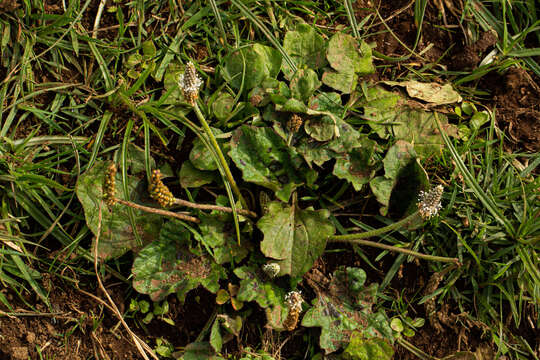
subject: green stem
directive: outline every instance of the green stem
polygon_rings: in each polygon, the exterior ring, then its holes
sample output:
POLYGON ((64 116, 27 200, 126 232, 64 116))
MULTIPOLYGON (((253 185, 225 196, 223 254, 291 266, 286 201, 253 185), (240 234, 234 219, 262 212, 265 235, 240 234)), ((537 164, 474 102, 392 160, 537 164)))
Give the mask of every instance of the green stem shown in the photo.
POLYGON ((400 345, 415 355, 420 359, 425 360, 438 360, 437 358, 433 357, 419 349, 403 338, 401 337, 400 337, 396 339, 399 345, 400 345))
POLYGON ((379 236, 388 232, 404 227, 404 226, 415 222, 417 220, 422 218, 417 210, 416 212, 401 220, 384 227, 360 233, 341 235, 335 235, 330 237, 328 241, 335 242, 349 242, 350 240, 354 240, 367 238, 379 236))
POLYGON ((384 227, 360 233, 341 235, 336 235, 328 237, 328 242, 339 242, 350 243, 373 247, 400 253, 431 261, 451 263, 459 264, 459 260, 456 258, 451 258, 438 256, 428 255, 404 248, 399 247, 375 242, 367 240, 364 240, 365 238, 379 236, 388 232, 395 230, 415 221, 416 219, 421 217, 418 211, 399 221, 384 227))
POLYGON ((229 167, 218 143, 205 118, 196 102, 193 107, 193 108, 198 118, 202 125, 204 130, 216 152, 223 168, 226 176, 233 190, 240 201, 242 205, 245 209, 249 209, 246 202, 243 197, 233 177, 229 167))
POLYGON ((401 253, 423 259, 433 261, 449 263, 459 264, 459 260, 456 258, 452 258, 437 256, 429 255, 421 253, 404 248, 383 244, 367 240, 360 239, 342 240, 334 240, 330 237, 329 242, 344 242, 362 245, 374 247, 401 253))
POLYGON ((200 333, 197 337, 195 341, 196 342, 201 342, 204 338, 213 324, 217 316, 218 312, 218 308, 216 307, 204 326, 200 333))

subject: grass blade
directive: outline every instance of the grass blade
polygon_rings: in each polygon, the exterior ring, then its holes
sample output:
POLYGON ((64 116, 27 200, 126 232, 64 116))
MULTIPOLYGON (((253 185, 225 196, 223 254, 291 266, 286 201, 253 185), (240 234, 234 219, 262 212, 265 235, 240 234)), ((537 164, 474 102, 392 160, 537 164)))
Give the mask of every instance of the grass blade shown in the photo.
POLYGON ((474 193, 486 208, 497 221, 504 226, 509 235, 513 237, 515 236, 515 229, 509 221, 499 210, 493 199, 482 189, 461 158, 461 157, 453 145, 450 139, 440 124, 437 112, 434 112, 436 123, 440 133, 446 146, 449 150, 456 165, 463 176, 468 186, 471 187, 474 193))
POLYGON ((352 29, 354 37, 358 39, 360 38, 360 35, 358 29, 358 25, 355 16, 354 11, 351 0, 345 0, 344 4, 347 14, 348 19, 352 29))
POLYGON ((266 27, 241 1, 237 0, 231 0, 232 4, 236 6, 242 13, 247 18, 254 24, 259 28, 259 29, 267 38, 272 44, 282 55, 285 60, 291 68, 294 73, 297 69, 297 67, 292 59, 281 45, 277 39, 266 27))

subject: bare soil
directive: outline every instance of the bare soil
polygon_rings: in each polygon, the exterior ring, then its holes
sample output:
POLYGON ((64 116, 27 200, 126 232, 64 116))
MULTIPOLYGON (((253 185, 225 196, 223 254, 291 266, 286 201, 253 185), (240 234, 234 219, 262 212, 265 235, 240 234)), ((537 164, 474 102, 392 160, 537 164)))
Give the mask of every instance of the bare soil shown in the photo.
POLYGON ((511 68, 503 74, 496 74, 486 79, 486 85, 491 87, 494 91, 492 103, 497 109, 497 118, 499 122, 499 127, 505 130, 509 137, 510 148, 517 151, 523 150, 531 152, 540 152, 540 82, 535 76, 520 68, 511 68))
MULTIPOLYGON (((8 292, 6 296, 14 308, 11 312, 4 305, 0 305, 0 314, 11 313, 18 313, 18 316, 0 316, 0 358, 7 360, 39 359, 38 351, 42 354, 43 358, 82 360, 92 356, 102 359, 138 359, 138 353, 123 328, 119 326, 118 321, 95 300, 75 289, 69 284, 45 277, 50 291, 50 301, 52 305, 52 313, 39 299, 28 297, 25 301, 35 305, 38 311, 34 312, 25 309, 29 308, 23 304, 19 298, 8 292)), ((122 293, 117 287, 109 289, 114 298, 122 303, 122 293)))

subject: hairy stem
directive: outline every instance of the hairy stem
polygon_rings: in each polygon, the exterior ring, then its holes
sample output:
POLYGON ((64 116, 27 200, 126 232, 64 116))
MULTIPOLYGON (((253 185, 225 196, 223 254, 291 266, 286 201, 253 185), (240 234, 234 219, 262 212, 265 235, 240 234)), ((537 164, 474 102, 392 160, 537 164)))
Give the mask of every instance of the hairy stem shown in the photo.
POLYGON ((349 240, 328 240, 331 242, 345 242, 355 244, 363 245, 387 250, 401 253, 423 259, 433 261, 449 263, 459 264, 459 260, 456 258, 451 258, 438 256, 428 255, 404 248, 384 244, 362 239, 353 239, 349 240))
POLYGON ((394 230, 396 230, 421 218, 419 211, 418 211, 399 221, 384 227, 360 233, 341 235, 336 235, 328 237, 328 242, 337 242, 357 244, 361 245, 374 247, 404 254, 431 261, 443 262, 459 264, 459 260, 456 258, 451 258, 424 254, 408 249, 390 245, 375 242, 367 240, 363 240, 366 238, 379 236, 394 230))
POLYGON ((141 205, 128 201, 121 199, 116 198, 115 201, 120 204, 150 213, 158 214, 164 216, 173 217, 182 220, 191 222, 200 223, 200 220, 194 217, 169 211, 141 205))
MULTIPOLYGON (((213 210, 220 211, 228 213, 232 213, 233 209, 229 207, 225 207, 216 205, 204 204, 200 204, 187 201, 182 199, 174 198, 174 204, 191 208, 199 209, 204 210, 213 210)), ((256 218, 258 215, 254 212, 249 210, 241 209, 237 209, 238 214, 250 217, 256 218)))
POLYGON ((379 236, 388 232, 396 230, 405 226, 412 223, 421 218, 419 211, 416 212, 401 220, 384 227, 360 233, 349 234, 343 235, 335 235, 330 237, 329 240, 331 242, 348 242, 352 240, 363 239, 371 237, 379 236))

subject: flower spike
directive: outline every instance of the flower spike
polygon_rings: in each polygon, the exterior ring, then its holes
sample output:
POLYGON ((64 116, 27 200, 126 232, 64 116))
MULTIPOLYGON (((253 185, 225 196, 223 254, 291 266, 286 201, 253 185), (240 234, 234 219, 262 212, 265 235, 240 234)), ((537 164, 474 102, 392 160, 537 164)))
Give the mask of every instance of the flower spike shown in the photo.
POLYGON ((152 173, 151 180, 149 188, 150 197, 155 200, 163 207, 168 207, 174 204, 174 197, 173 195, 166 185, 162 182, 161 178, 161 174, 160 170, 156 169, 152 173))
POLYGON ((441 208, 442 210, 441 199, 443 192, 443 185, 438 185, 427 192, 421 191, 419 195, 418 209, 420 214, 424 219, 428 219, 436 215, 441 208))
POLYGON ((280 265, 276 263, 267 263, 269 264, 265 264, 262 266, 262 270, 271 278, 274 278, 279 274, 280 270, 280 265))
POLYGON ((297 326, 300 314, 302 310, 302 304, 304 300, 303 299, 300 291, 292 291, 287 294, 285 298, 286 302, 289 312, 287 318, 283 322, 283 327, 289 331, 293 331, 297 326))
POLYGON ((117 169, 115 163, 111 162, 107 168, 104 181, 103 187, 104 199, 107 205, 111 206, 115 205, 117 201, 116 198, 115 175, 116 177, 117 169))
POLYGON ((188 102, 192 105, 194 105, 196 100, 198 97, 199 90, 203 82, 199 76, 198 76, 196 68, 192 62, 188 62, 185 67, 184 73, 179 76, 179 86, 183 91, 185 97, 188 102))

